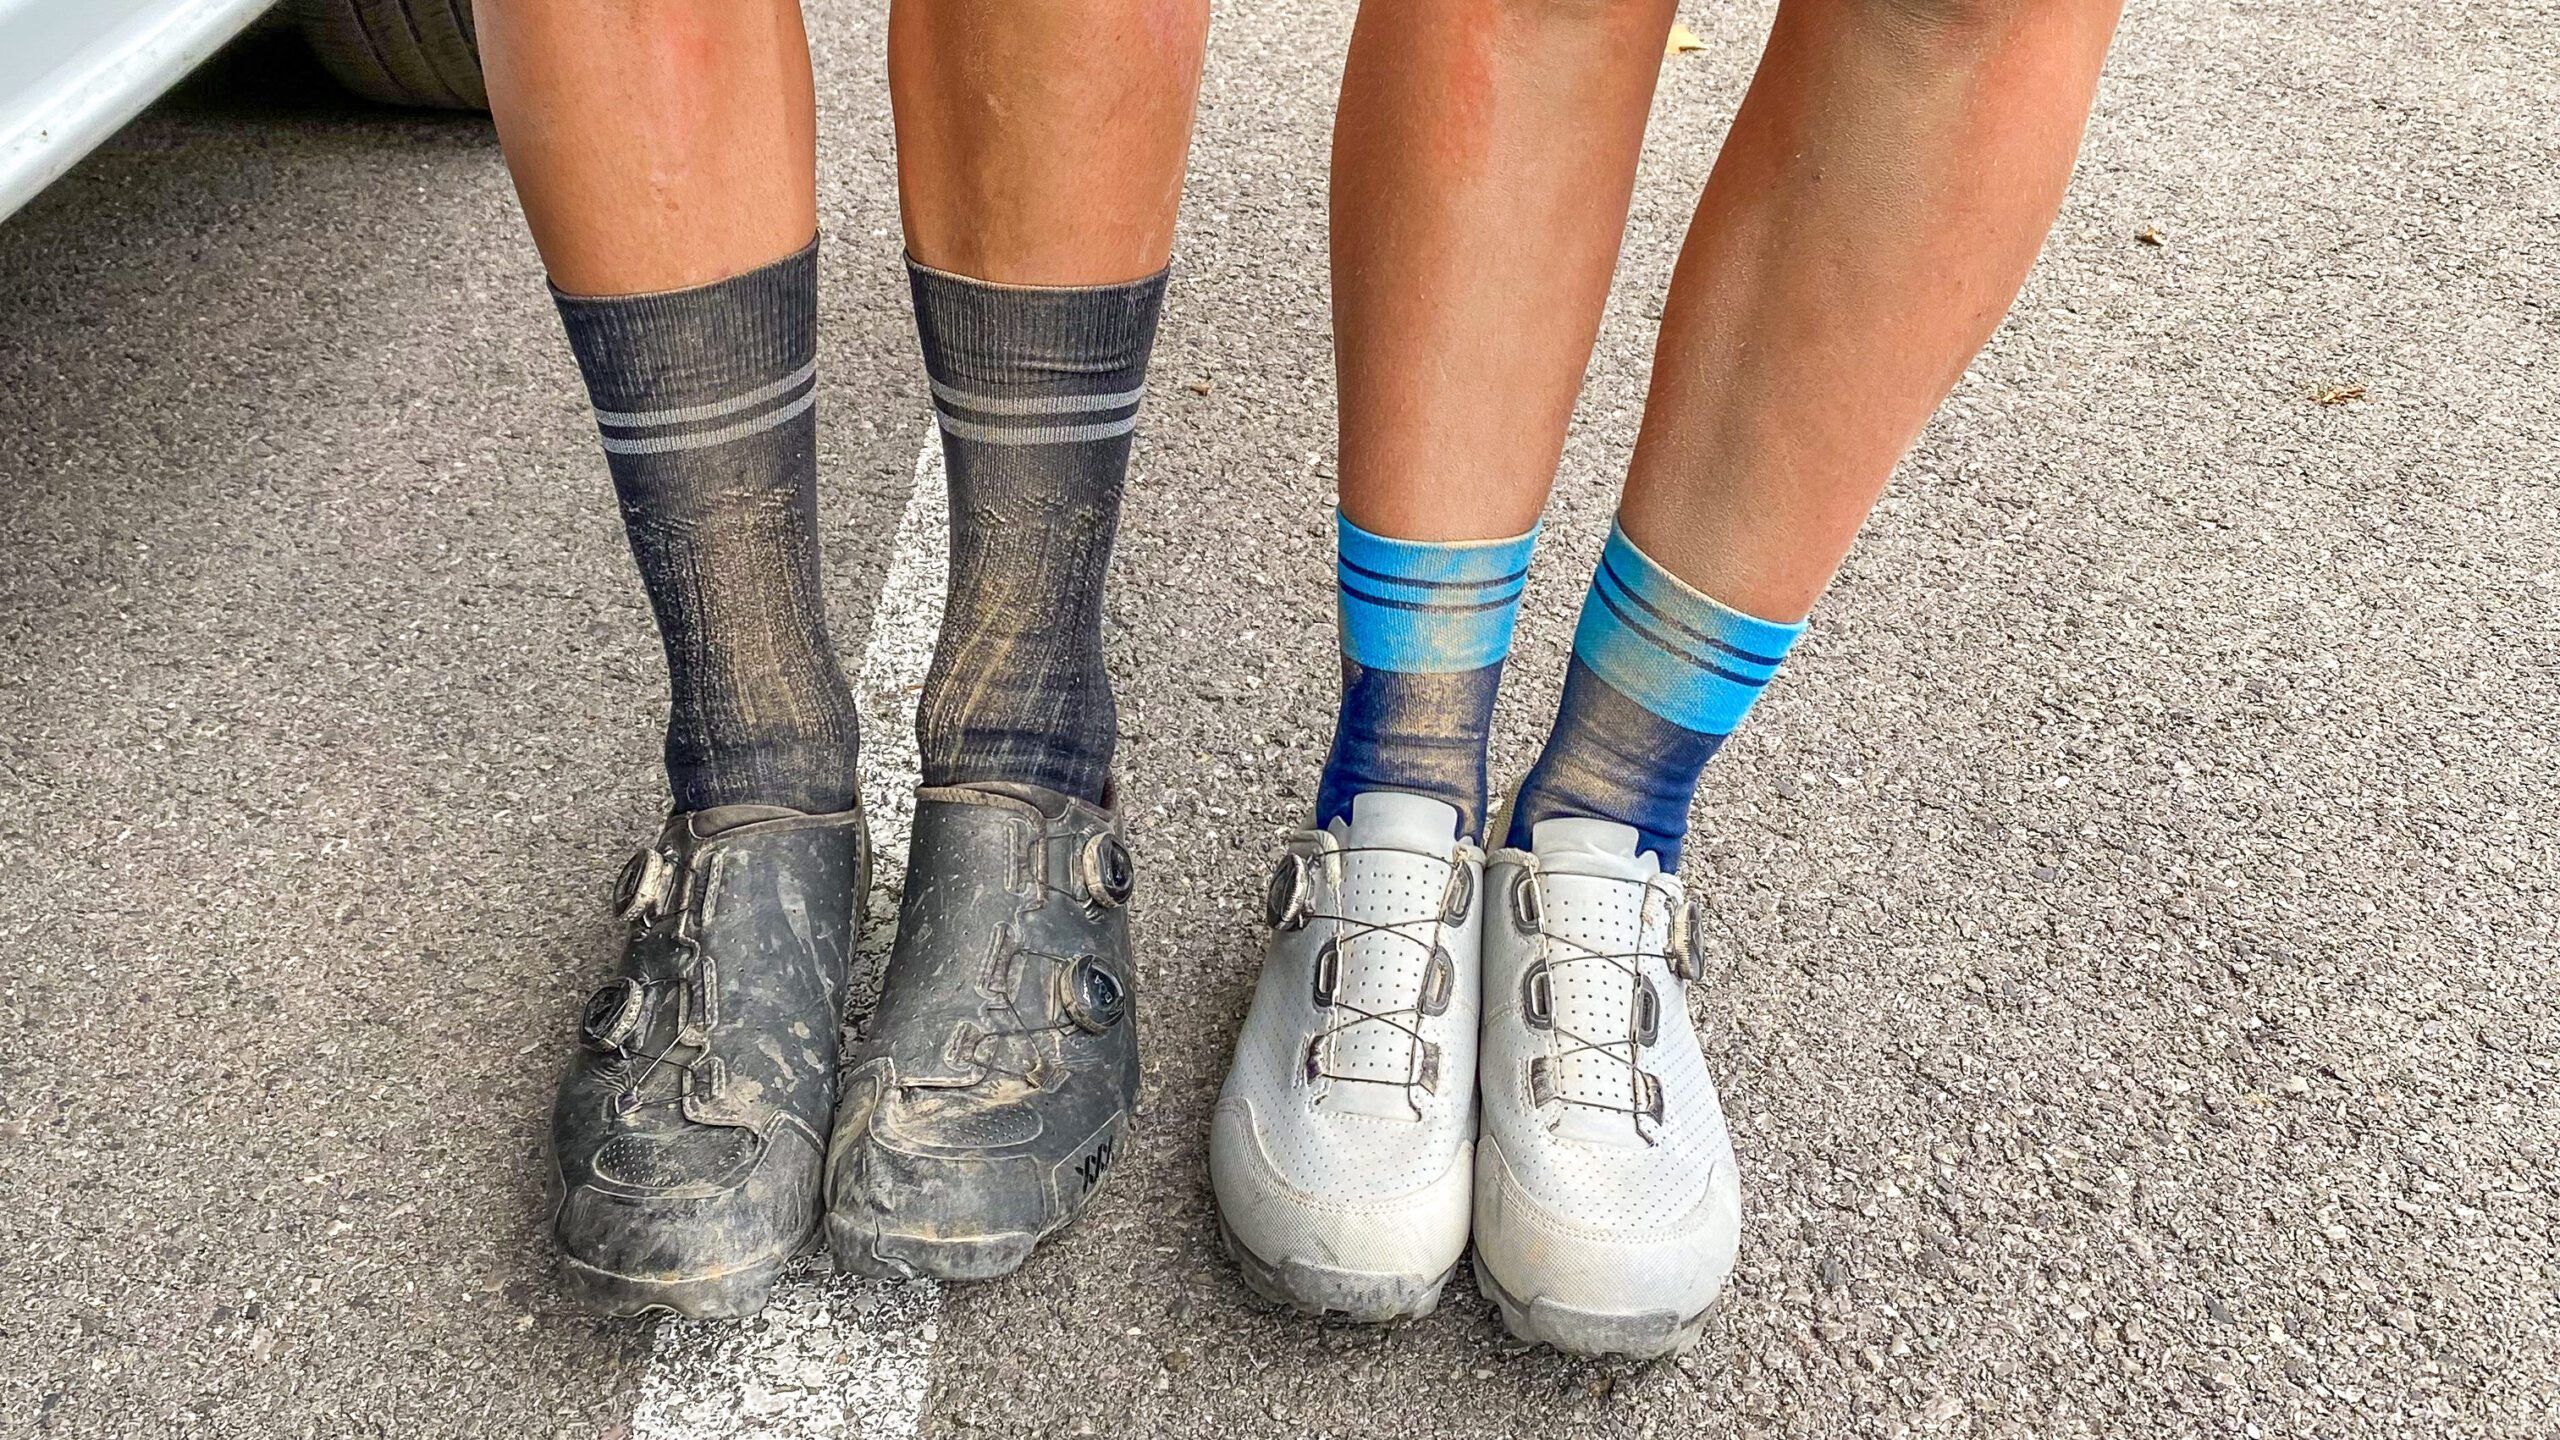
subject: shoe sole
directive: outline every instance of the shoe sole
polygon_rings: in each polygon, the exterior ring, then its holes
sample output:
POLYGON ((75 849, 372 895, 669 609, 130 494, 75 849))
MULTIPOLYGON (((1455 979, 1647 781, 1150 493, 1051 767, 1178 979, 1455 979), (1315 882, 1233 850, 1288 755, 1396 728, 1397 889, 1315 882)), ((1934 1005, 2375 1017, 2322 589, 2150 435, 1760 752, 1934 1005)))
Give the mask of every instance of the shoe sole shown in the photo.
POLYGON ((829 1245, 840 1272, 880 1280, 976 1281, 1002 1278, 1020 1268, 1043 1240, 1067 1223, 1064 1219, 1035 1233, 1015 1232, 957 1236, 896 1229, 882 1215, 830 1213, 826 1223, 829 1245))
POLYGON ((1614 1357, 1645 1361, 1678 1355, 1694 1347, 1716 1308, 1716 1301, 1685 1318, 1672 1311, 1638 1312, 1601 1312, 1570 1307, 1543 1296, 1524 1302, 1503 1285, 1479 1253, 1474 1258, 1473 1271, 1479 1291, 1496 1301, 1507 1331, 1522 1342, 1546 1345, 1564 1353, 1591 1358, 1614 1357))
POLYGON ((1220 1241, 1250 1288, 1257 1296, 1311 1318, 1366 1324, 1422 1319, 1434 1313, 1445 1285, 1455 1272, 1455 1264, 1435 1277, 1350 1270, 1295 1260, 1269 1261, 1258 1255, 1238 1239, 1222 1214, 1217 1218, 1220 1241))
POLYGON ((610 1318, 635 1318, 664 1314, 698 1320, 731 1320, 751 1317, 764 1309, 790 1257, 786 1255, 715 1275, 657 1278, 632 1276, 593 1267, 563 1254, 560 1261, 566 1290, 580 1305, 610 1318))

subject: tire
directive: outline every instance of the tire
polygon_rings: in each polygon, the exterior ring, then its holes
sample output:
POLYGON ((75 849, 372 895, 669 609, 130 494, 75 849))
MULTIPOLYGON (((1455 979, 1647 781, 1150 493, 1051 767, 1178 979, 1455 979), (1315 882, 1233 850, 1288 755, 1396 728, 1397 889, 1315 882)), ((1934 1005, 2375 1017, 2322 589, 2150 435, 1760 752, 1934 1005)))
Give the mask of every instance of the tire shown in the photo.
POLYGON ((485 111, 488 106, 477 55, 470 0, 295 0, 294 9, 304 34, 324 67, 346 87, 365 98, 392 105, 485 111))

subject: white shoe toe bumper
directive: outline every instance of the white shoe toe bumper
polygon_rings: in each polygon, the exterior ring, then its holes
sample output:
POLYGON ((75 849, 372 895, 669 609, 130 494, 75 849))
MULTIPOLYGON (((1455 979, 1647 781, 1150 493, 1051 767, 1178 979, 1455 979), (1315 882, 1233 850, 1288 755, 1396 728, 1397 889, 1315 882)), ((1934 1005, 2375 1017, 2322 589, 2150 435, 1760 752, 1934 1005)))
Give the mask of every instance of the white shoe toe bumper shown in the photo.
POLYGON ((1508 1328, 1519 1338, 1578 1354, 1647 1358, 1680 1352, 1694 1342, 1719 1297, 1734 1263, 1739 1231, 1739 1186, 1730 1158, 1717 1164, 1702 1194, 1688 1212, 1641 1233, 1580 1223, 1539 1202, 1512 1171, 1497 1141, 1489 1135, 1480 1141, 1476 1165, 1476 1271, 1479 1287, 1499 1304, 1508 1328))
POLYGON ((1465 1250, 1475 1170, 1472 1146, 1461 1145, 1444 1172, 1412 1191, 1367 1198, 1318 1193, 1291 1184, 1269 1157, 1251 1099, 1231 1095, 1217 1107, 1212 1134, 1212 1172, 1224 1241, 1258 1293, 1305 1313, 1374 1322, 1428 1314, 1465 1250))

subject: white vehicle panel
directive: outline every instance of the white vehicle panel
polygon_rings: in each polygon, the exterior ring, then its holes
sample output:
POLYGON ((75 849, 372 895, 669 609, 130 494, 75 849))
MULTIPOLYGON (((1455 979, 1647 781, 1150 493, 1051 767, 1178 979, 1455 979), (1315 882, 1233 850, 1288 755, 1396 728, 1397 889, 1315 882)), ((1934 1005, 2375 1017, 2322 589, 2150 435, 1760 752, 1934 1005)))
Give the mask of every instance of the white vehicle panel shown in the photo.
POLYGON ((265 11, 274 0, 0 0, 0 218, 13 212, 265 11))

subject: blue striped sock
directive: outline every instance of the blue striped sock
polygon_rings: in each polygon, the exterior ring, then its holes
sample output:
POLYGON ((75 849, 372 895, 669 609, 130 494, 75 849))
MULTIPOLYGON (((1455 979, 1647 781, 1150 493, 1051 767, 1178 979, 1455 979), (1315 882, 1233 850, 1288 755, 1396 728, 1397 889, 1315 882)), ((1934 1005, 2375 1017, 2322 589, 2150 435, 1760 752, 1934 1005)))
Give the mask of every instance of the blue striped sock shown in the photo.
POLYGON ((1740 722, 1805 626, 1760 620, 1723 606, 1669 574, 1614 527, 1581 613, 1558 719, 1514 806, 1508 844, 1526 848, 1539 821, 1567 816, 1607 819, 1630 825, 1640 833, 1638 849, 1655 851, 1666 869, 1676 868, 1690 804, 1703 766, 1740 722))
POLYGON ((1485 751, 1498 684, 1537 531, 1504 540, 1430 544, 1375 536, 1338 514, 1338 588, 1343 684, 1335 738, 1317 793, 1317 824, 1348 816, 1355 795, 1378 790, 1419 794, 1444 801, 1459 810, 1461 835, 1473 837, 1481 830, 1485 800, 1485 751))

